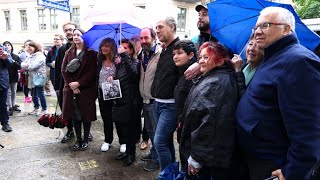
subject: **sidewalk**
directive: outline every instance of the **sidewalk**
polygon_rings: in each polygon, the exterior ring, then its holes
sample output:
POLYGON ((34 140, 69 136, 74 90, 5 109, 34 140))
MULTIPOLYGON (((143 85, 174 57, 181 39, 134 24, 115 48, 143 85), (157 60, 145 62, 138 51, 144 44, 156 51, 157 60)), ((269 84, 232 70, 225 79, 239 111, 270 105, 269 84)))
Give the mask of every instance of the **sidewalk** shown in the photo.
MULTIPOLYGON (((34 109, 32 103, 24 103, 24 95, 19 91, 17 98, 17 104, 19 104, 22 111, 21 113, 15 113, 10 118, 10 124, 14 131, 7 133, 0 130, 0 144, 5 146, 2 150, 0 147, 0 179, 9 179, 13 180, 28 179, 69 180, 94 180, 98 179, 113 180, 147 180, 154 179, 160 171, 151 172, 147 172, 143 170, 144 161, 139 160, 140 156, 150 150, 141 151, 137 146, 136 153, 136 160, 133 165, 124 168, 121 161, 114 160, 119 151, 118 137, 115 133, 113 142, 109 152, 101 152, 100 147, 104 139, 103 130, 103 123, 99 115, 98 120, 92 123, 91 131, 94 139, 89 145, 89 149, 85 151, 72 151, 72 147, 75 142, 75 139, 68 143, 63 144, 59 142, 63 136, 66 129, 52 129, 41 126, 37 122, 38 117, 26 114, 34 109)), ((52 96, 46 96, 49 113, 53 113, 56 105, 56 98, 53 93, 52 96)))

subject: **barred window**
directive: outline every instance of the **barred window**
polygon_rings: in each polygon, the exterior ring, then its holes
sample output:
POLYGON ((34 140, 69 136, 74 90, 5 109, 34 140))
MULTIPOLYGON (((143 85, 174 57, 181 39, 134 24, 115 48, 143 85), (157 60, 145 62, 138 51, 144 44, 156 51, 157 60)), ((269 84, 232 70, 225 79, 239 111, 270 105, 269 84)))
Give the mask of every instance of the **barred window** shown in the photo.
POLYGON ((177 31, 180 32, 185 32, 186 24, 186 8, 179 8, 178 6, 178 11, 177 26, 177 31))
POLYGON ((72 16, 70 18, 72 22, 73 22, 78 25, 79 28, 80 26, 80 8, 72 8, 72 12, 70 16, 72 16))
POLYGON ((4 11, 5 20, 6 24, 6 31, 11 31, 11 27, 10 16, 10 11, 4 11))
POLYGON ((21 25, 21 30, 23 31, 27 31, 28 29, 27 17, 27 13, 26 10, 20 10, 21 25))
POLYGON ((57 30, 58 29, 58 25, 56 21, 57 13, 56 15, 56 10, 54 9, 50 9, 50 24, 51 30, 57 30))

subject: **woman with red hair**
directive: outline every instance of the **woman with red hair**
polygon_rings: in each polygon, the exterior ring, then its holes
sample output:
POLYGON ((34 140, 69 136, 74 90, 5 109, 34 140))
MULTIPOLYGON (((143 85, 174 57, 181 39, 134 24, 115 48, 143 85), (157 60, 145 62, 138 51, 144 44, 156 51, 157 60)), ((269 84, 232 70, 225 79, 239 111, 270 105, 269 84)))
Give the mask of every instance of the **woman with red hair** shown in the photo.
POLYGON ((182 117, 184 122, 182 129, 180 144, 180 149, 188 163, 188 175, 198 175, 202 179, 211 179, 212 176, 215 180, 220 180, 233 179, 231 166, 235 148, 235 111, 238 99, 237 84, 232 66, 230 62, 226 48, 222 45, 218 43, 206 42, 199 49, 200 54, 198 59, 202 75, 196 80, 187 97, 182 117))

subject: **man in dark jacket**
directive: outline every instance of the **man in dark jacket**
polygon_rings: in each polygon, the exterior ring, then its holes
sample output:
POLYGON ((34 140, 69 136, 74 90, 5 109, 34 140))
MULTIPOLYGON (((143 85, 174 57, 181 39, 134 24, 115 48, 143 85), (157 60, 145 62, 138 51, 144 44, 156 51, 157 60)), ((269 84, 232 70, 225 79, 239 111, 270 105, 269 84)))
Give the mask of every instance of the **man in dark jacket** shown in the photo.
POLYGON ((218 41, 215 37, 211 35, 210 29, 210 25, 208 13, 207 5, 205 5, 199 4, 201 5, 197 5, 195 9, 198 13, 198 19, 197 26, 200 32, 200 34, 199 34, 196 42, 194 42, 196 45, 197 49, 205 42, 211 41, 212 42, 216 42, 218 41))
MULTIPOLYGON (((53 85, 57 93, 57 96, 60 108, 62 109, 63 99, 63 86, 64 82, 63 78, 61 74, 61 68, 65 53, 71 46, 73 39, 73 30, 78 27, 75 23, 69 22, 63 25, 63 30, 68 41, 66 45, 65 43, 61 48, 58 49, 58 53, 54 64, 55 68, 55 77, 53 85)), ((71 120, 69 120, 67 128, 68 128, 66 135, 62 138, 61 143, 69 142, 70 138, 74 137, 73 124, 71 120)))
POLYGON ((174 44, 180 39, 175 37, 176 27, 176 22, 172 17, 168 17, 159 21, 156 26, 156 33, 159 41, 163 43, 163 48, 157 66, 153 82, 151 88, 151 94, 155 99, 153 104, 154 108, 154 116, 156 123, 156 129, 154 138, 154 142, 155 148, 158 154, 160 166, 161 170, 162 170, 175 161, 175 151, 173 141, 173 134, 177 126, 176 111, 174 95, 174 89, 178 81, 179 77, 179 73, 178 69, 175 65, 173 59, 173 50, 174 44))
POLYGON ((9 108, 9 115, 13 115, 13 113, 14 111, 21 112, 18 105, 15 102, 16 95, 18 82, 18 70, 21 69, 21 61, 18 55, 14 54, 14 50, 12 44, 8 41, 6 41, 2 44, 7 48, 7 52, 11 55, 12 59, 12 64, 8 67, 9 77, 9 84, 7 101, 9 108))
POLYGON ((8 132, 12 131, 12 128, 9 126, 8 121, 9 123, 9 118, 7 108, 7 97, 9 85, 9 79, 8 68, 12 62, 12 58, 11 58, 10 54, 5 51, 5 47, 1 45, 0 46, 0 119, 2 127, 2 130, 6 131, 4 132, 8 132))
POLYGON ((261 11, 255 27, 253 27, 255 37, 258 47, 264 49, 264 58, 262 63, 256 72, 240 101, 237 110, 236 117, 239 128, 238 137, 238 141, 244 154, 249 167, 250 179, 253 180, 263 179, 273 176, 277 176, 281 180, 309 180, 310 172, 312 168, 320 158, 320 98, 319 94, 320 90, 320 59, 312 52, 299 44, 298 40, 295 34, 295 19, 291 12, 283 8, 277 7, 267 7, 261 11))

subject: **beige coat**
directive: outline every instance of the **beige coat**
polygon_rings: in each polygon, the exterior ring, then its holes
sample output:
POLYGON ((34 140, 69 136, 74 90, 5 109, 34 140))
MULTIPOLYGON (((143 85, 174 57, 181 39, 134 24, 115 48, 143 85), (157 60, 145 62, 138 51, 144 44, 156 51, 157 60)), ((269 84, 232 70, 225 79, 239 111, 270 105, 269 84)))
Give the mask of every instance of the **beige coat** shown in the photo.
POLYGON ((150 58, 150 59, 147 65, 146 72, 144 72, 143 64, 142 64, 144 60, 144 56, 142 54, 142 58, 140 62, 141 70, 139 85, 139 88, 141 96, 143 99, 143 103, 149 104, 150 100, 150 99, 154 99, 151 94, 151 88, 154 78, 157 66, 158 60, 159 60, 162 48, 159 46, 161 45, 157 45, 154 53, 150 58))

